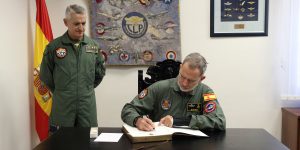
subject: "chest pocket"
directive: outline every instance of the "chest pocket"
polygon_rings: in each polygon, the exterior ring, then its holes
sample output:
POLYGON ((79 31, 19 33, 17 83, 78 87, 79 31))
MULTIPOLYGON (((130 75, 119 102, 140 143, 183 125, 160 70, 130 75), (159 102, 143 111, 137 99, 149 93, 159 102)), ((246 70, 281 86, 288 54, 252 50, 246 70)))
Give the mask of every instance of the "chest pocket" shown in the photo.
POLYGON ((98 54, 98 48, 95 46, 85 45, 82 50, 81 63, 81 68, 82 73, 84 73, 87 78, 87 82, 90 84, 94 84, 95 74, 96 58, 98 54))

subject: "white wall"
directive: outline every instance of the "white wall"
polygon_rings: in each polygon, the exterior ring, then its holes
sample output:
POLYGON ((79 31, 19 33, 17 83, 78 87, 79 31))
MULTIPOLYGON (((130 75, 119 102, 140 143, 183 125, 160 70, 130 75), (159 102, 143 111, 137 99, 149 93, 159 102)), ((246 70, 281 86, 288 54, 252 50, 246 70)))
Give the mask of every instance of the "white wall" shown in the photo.
POLYGON ((0 10, 0 16, 1 20, 0 27, 0 42, 1 40, 0 57, 0 98, 1 103, 0 106, 0 141, 1 149, 10 150, 18 150, 31 149, 30 120, 30 115, 29 108, 30 110, 29 91, 29 71, 31 71, 29 64, 29 55, 32 47, 28 45, 28 39, 30 34, 28 31, 29 16, 28 11, 28 1, 11 0, 9 1, 1 1, 0 10))
MULTIPOLYGON (((205 83, 211 86, 215 91, 224 110, 227 120, 227 128, 263 128, 279 139, 281 134, 281 106, 287 106, 300 107, 300 102, 280 101, 280 94, 281 80, 285 60, 282 58, 288 45, 289 0, 270 0, 269 31, 269 36, 263 37, 221 38, 209 38, 209 0, 180 0, 182 43, 182 57, 193 51, 198 51, 206 57, 209 63, 205 83)), ((3 149, 23 150, 30 149, 36 145, 36 134, 34 128, 34 115, 32 93, 32 76, 33 48, 35 28, 35 0, 22 1, 16 0, 2 1, 0 8, 1 21, 0 28, 1 53, 0 58, 0 93, 1 97, 0 114, 0 144, 3 149)), ((102 84, 96 89, 99 125, 117 127, 121 126, 120 112, 124 104, 132 99, 137 93, 137 70, 146 68, 138 67, 109 67, 102 84)), ((46 0, 50 17, 54 37, 60 36, 66 30, 62 21, 66 6, 73 3, 80 4, 88 8, 88 0, 70 0, 66 1, 56 0, 46 0)))

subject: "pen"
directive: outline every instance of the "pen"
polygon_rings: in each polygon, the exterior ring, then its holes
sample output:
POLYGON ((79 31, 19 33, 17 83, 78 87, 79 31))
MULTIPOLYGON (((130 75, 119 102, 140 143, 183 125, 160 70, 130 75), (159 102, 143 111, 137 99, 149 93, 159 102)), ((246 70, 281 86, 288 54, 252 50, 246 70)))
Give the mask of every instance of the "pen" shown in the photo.
POLYGON ((144 118, 150 119, 151 123, 151 124, 153 127, 154 130, 155 128, 155 126, 152 121, 149 117, 149 115, 143 115, 143 119, 144 118))

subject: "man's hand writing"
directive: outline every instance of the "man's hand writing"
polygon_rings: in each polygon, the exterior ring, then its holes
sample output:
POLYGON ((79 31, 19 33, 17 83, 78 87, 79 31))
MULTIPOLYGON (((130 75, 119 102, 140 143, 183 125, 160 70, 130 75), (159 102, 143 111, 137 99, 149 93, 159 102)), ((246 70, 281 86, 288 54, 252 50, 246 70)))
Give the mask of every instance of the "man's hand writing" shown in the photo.
POLYGON ((151 119, 148 119, 150 118, 143 116, 145 117, 138 118, 138 121, 137 119, 135 126, 136 124, 136 127, 140 130, 147 131, 151 131, 155 129, 155 126, 151 119))

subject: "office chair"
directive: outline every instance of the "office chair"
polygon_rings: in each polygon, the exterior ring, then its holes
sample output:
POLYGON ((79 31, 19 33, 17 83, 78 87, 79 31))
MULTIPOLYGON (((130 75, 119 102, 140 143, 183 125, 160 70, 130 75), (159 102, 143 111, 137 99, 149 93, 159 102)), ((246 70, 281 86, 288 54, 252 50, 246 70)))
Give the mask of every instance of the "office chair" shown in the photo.
POLYGON ((161 62, 156 62, 158 63, 154 66, 150 66, 147 70, 146 74, 147 74, 152 78, 145 77, 145 80, 143 77, 143 70, 138 70, 138 93, 139 93, 146 88, 152 84, 158 81, 168 79, 177 77, 177 76, 179 72, 181 62, 173 60, 174 59, 167 59, 161 62))

